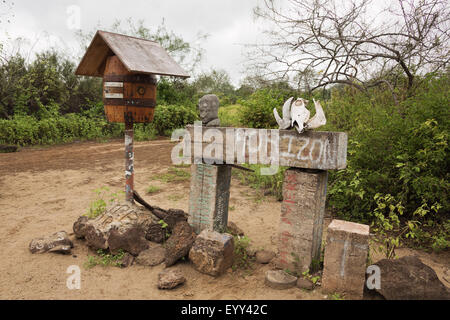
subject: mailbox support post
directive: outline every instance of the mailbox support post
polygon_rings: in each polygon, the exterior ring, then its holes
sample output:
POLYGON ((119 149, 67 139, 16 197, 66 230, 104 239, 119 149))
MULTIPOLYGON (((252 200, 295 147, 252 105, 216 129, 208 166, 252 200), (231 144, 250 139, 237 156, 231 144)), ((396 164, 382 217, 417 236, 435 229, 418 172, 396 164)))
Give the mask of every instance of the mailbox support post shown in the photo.
POLYGON ((133 203, 134 201, 133 195, 134 185, 134 159, 133 138, 134 140, 133 122, 128 120, 125 124, 125 169, 126 167, 125 174, 126 184, 125 188, 126 200, 133 203))

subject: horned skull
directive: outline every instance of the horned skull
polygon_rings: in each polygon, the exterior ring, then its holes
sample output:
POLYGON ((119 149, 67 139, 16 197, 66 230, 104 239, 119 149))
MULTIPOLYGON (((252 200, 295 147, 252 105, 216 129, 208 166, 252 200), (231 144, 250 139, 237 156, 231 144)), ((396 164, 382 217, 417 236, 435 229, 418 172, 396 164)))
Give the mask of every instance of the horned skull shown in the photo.
POLYGON ((300 98, 299 98, 292 104, 293 97, 290 97, 285 103, 283 107, 283 118, 280 118, 275 107, 273 112, 280 129, 287 129, 295 127, 299 133, 301 133, 307 130, 317 128, 326 124, 326 119, 324 114, 323 109, 319 102, 313 99, 314 105, 315 105, 316 113, 311 119, 310 116, 310 111, 306 108, 306 104, 310 101, 300 98))

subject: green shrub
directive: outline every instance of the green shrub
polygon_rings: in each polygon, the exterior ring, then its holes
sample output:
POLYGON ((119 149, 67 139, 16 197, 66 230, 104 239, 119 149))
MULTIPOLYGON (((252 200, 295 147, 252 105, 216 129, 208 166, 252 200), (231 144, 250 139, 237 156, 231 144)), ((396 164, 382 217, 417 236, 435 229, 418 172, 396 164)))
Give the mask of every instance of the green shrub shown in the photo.
POLYGON ((156 107, 153 123, 154 128, 159 135, 170 136, 173 130, 183 128, 188 124, 193 124, 198 118, 197 113, 191 108, 179 105, 161 105, 156 107))
POLYGON ((257 91, 251 95, 248 99, 240 101, 238 102, 242 105, 241 112, 241 122, 244 126, 252 128, 276 128, 277 124, 273 114, 273 109, 277 107, 280 115, 281 113, 282 106, 287 98, 283 93, 277 90, 262 89, 257 91))

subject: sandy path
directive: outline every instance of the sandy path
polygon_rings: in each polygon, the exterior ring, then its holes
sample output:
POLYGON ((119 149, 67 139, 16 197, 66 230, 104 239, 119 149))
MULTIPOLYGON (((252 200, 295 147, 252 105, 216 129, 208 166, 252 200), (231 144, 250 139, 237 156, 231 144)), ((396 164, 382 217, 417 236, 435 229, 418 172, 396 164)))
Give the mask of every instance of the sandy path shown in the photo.
MULTIPOLYGON (((97 266, 88 270, 84 266, 88 256, 93 254, 80 240, 74 240, 73 255, 65 256, 54 254, 32 255, 27 248, 31 239, 64 230, 71 234, 73 222, 88 209, 90 201, 96 198, 94 190, 106 185, 113 191, 121 191, 123 187, 123 168, 124 164, 123 145, 121 139, 106 143, 84 142, 46 148, 27 148, 18 153, 0 155, 0 257, 0 299, 324 299, 319 288, 309 293, 295 288, 283 291, 269 289, 264 284, 264 274, 271 266, 256 265, 252 272, 230 272, 217 279, 198 273, 187 262, 176 265, 185 273, 187 280, 185 285, 172 291, 161 291, 156 288, 157 274, 164 268, 160 266, 151 268, 134 265, 125 269, 97 266), (67 268, 71 265, 81 266, 82 290, 70 290, 66 288, 67 268)), ((165 171, 170 164, 170 152, 173 145, 168 139, 149 142, 137 142, 135 148, 135 188, 151 203, 164 208, 188 209, 189 181, 168 183, 152 180, 152 176, 165 171), (149 184, 162 187, 162 191, 151 196, 144 194, 149 184)), ((230 203, 234 210, 230 211, 230 220, 235 222, 249 237, 256 248, 276 249, 276 238, 280 208, 280 203, 270 196, 256 202, 254 190, 241 185, 233 178, 230 203)), ((443 281, 442 275, 449 270, 449 255, 430 255, 418 253, 423 258, 427 259, 443 281)), ((400 255, 411 252, 403 250, 400 255)))

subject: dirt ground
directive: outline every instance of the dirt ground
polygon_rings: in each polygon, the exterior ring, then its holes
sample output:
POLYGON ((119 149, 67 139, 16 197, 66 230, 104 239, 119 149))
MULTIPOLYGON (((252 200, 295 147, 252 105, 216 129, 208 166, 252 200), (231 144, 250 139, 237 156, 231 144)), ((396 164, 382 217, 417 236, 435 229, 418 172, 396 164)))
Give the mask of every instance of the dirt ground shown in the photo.
MULTIPOLYGON (((122 139, 105 143, 85 142, 42 148, 24 148, 20 152, 0 155, 0 299, 247 299, 280 300, 293 299, 327 299, 326 295, 321 292, 320 287, 311 292, 306 292, 296 288, 280 291, 267 288, 264 284, 264 273, 272 266, 254 265, 254 270, 247 272, 229 272, 217 279, 197 272, 186 262, 176 264, 185 274, 187 281, 184 285, 172 291, 157 290, 157 275, 163 269, 162 265, 153 268, 134 265, 124 269, 98 266, 88 269, 84 268, 88 255, 94 255, 81 240, 74 240, 73 255, 43 254, 32 255, 27 248, 33 238, 44 236, 63 230, 72 233, 73 222, 88 209, 90 202, 96 198, 95 189, 107 186, 113 191, 123 191, 124 177, 124 148, 122 139), (77 264, 81 269, 81 290, 70 290, 66 287, 67 267, 77 264)), ((135 146, 135 189, 150 203, 163 208, 177 208, 188 211, 189 191, 189 181, 166 183, 152 179, 157 174, 164 173, 171 164, 170 154, 173 145, 168 139, 148 142, 138 142, 135 146), (151 196, 144 192, 150 185, 161 187, 161 191, 151 196)), ((255 191, 233 179, 230 200, 230 220, 236 223, 252 241, 252 247, 276 250, 276 238, 281 204, 272 197, 258 197, 255 191)), ((450 287, 450 253, 433 254, 407 249, 398 250, 399 256, 414 254, 435 270, 443 283, 450 287)), ((375 262, 382 257, 374 257, 375 262)))

